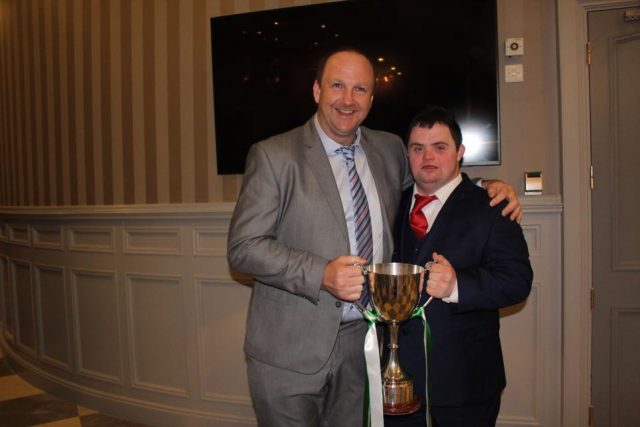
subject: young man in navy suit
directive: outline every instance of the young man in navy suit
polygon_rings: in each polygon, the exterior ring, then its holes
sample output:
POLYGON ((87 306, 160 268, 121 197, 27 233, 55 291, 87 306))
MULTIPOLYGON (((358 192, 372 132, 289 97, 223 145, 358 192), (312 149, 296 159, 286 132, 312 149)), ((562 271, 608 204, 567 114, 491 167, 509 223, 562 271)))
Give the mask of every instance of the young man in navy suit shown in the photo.
MULTIPOLYGON (((499 334, 499 309, 525 300, 531 291, 532 275, 527 246, 520 225, 499 214, 503 206, 489 206, 487 193, 473 183, 459 170, 464 151, 461 130, 452 113, 440 107, 430 107, 417 115, 411 123, 407 144, 410 166, 415 182, 414 186, 404 191, 396 227, 395 260, 420 265, 432 262, 422 302, 430 296, 434 298, 426 309, 426 317, 431 330, 431 349, 429 355, 429 392, 431 419, 435 427, 456 427, 495 426, 500 406, 501 393, 506 383, 499 334)), ((425 426, 425 363, 422 320, 414 318, 401 327, 399 339, 399 362, 407 373, 413 376, 416 391, 422 399, 423 407, 418 413, 403 417, 386 417, 385 426, 425 426)))

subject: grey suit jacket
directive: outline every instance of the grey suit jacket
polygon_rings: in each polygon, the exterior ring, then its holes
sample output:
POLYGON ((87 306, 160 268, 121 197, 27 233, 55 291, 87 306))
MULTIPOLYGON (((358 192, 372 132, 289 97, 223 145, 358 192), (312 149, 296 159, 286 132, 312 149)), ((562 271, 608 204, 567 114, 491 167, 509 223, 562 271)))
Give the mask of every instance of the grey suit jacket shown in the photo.
MULTIPOLYGON (((341 320, 342 308, 340 301, 320 287, 326 264, 336 257, 350 254, 347 228, 340 196, 328 159, 312 118, 305 125, 253 145, 248 156, 241 193, 231 221, 228 245, 228 261, 233 268, 251 275, 255 278, 248 315, 245 342, 245 353, 265 363, 303 373, 315 373, 323 367, 333 348, 341 320)), ((389 261, 393 250, 392 229, 402 190, 412 183, 404 146, 399 138, 393 134, 362 128, 361 142, 379 195, 384 229, 383 253, 385 261, 389 261)))

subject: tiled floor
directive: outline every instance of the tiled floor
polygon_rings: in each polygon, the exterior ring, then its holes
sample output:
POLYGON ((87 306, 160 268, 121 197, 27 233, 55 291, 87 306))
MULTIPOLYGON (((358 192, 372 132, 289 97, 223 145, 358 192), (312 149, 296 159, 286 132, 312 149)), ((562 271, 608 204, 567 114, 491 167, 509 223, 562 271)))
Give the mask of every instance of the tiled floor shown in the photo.
POLYGON ((65 401, 45 393, 31 385, 14 373, 0 353, 0 427, 28 427, 32 426, 47 427, 146 427, 141 424, 122 421, 83 407, 65 401))

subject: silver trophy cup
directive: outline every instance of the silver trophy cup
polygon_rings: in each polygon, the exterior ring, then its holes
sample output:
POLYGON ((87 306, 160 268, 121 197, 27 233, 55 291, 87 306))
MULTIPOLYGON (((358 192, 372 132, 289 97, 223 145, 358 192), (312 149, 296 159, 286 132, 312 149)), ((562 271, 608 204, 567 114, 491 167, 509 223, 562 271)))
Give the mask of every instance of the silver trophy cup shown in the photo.
POLYGON ((420 401, 414 392, 413 381, 401 369, 398 358, 398 336, 399 324, 410 317, 418 302, 420 286, 424 279, 425 268, 418 265, 399 263, 384 263, 367 266, 366 272, 368 276, 371 299, 383 321, 388 325, 390 330, 389 359, 382 373, 383 391, 383 412, 388 415, 400 415, 413 413, 419 409, 420 401))

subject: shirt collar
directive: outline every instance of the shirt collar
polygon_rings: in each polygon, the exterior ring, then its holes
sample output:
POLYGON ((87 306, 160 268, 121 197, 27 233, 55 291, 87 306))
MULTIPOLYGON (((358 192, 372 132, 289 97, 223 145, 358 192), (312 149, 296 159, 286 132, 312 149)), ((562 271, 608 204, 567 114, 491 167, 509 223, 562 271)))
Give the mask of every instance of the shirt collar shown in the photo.
MULTIPOLYGON (((314 116, 314 124, 317 131, 319 135, 327 155, 335 155, 338 148, 343 147, 328 136, 321 127, 318 120, 316 113, 314 116)), ((360 147, 361 131, 359 127, 356 131, 356 135, 355 139, 353 143, 356 147, 360 147)))
MULTIPOLYGON (((437 190, 433 195, 437 196, 438 200, 443 204, 444 204, 456 187, 462 182, 462 178, 461 173, 457 173, 459 174, 449 182, 437 190)), ((415 194, 419 194, 416 186, 414 183, 413 195, 412 199, 415 199, 415 194)))

